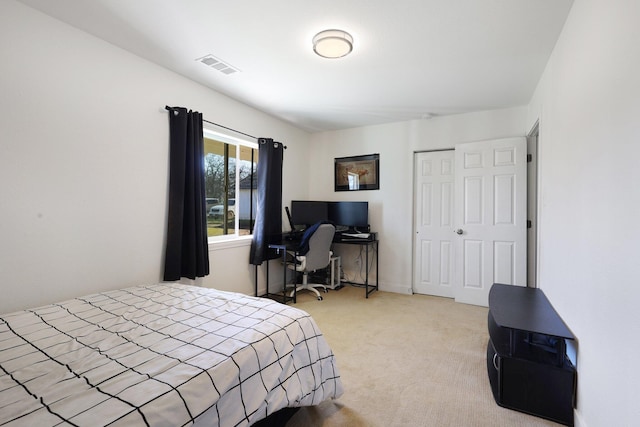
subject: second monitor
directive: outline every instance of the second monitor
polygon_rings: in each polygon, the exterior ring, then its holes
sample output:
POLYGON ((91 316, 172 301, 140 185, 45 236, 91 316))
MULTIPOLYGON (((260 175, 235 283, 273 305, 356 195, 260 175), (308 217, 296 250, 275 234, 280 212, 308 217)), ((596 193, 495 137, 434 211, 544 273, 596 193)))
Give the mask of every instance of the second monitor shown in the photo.
POLYGON ((364 201, 358 201, 348 202, 329 202, 328 209, 328 217, 331 222, 335 224, 338 229, 347 229, 356 231, 365 232, 369 230, 368 206, 368 202, 364 201))
POLYGON ((329 221, 333 223, 339 231, 344 230, 369 231, 368 202, 364 201, 344 201, 340 202, 320 201, 296 200, 291 202, 291 218, 294 225, 306 227, 321 221, 329 221))
POLYGON ((291 216, 292 226, 301 226, 305 228, 318 222, 324 221, 328 220, 328 206, 327 202, 321 201, 297 200, 293 200, 291 203, 291 216))

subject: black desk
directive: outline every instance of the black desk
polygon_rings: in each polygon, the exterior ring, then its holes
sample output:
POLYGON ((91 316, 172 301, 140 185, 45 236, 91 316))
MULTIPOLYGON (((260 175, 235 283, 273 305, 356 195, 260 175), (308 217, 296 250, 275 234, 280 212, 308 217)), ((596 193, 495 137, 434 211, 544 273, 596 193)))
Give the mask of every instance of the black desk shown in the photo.
MULTIPOLYGON (((296 304, 297 290, 297 286, 293 286, 293 296, 287 296, 286 280, 287 278, 287 253, 291 254, 294 263, 297 263, 298 248, 300 243, 298 240, 288 239, 285 234, 280 242, 272 243, 267 246, 271 249, 275 249, 277 253, 282 253, 283 277, 283 288, 281 292, 275 293, 269 292, 269 261, 266 262, 266 294, 261 296, 273 299, 285 304, 290 301, 296 304)), ((256 296, 257 294, 257 283, 256 285, 256 296)))
POLYGON ((354 245, 365 246, 366 250, 365 273, 365 283, 347 282, 349 281, 343 283, 347 283, 365 286, 365 297, 368 298, 369 294, 379 289, 378 284, 378 241, 376 232, 371 232, 369 238, 358 238, 343 236, 339 233, 336 233, 333 243, 337 244, 354 245), (375 285, 369 285, 369 249, 370 247, 375 250, 375 262, 376 272, 375 285))
MULTIPOLYGON (((377 233, 370 233, 370 238, 360 238, 344 237, 337 233, 334 237, 333 244, 340 244, 365 246, 365 283, 349 282, 343 282, 349 284, 364 285, 366 299, 373 292, 378 290, 378 246, 377 233), (369 248, 375 249, 375 262, 376 272, 375 285, 369 285, 369 248)), ((296 304, 297 293, 295 285, 293 291, 293 296, 288 296, 286 287, 287 271, 287 253, 291 254, 295 263, 299 244, 299 240, 288 238, 288 234, 284 233, 281 242, 275 242, 268 245, 269 249, 274 249, 280 254, 282 254, 283 268, 283 291, 272 294, 269 290, 269 260, 266 264, 266 294, 261 296, 274 299, 285 304, 290 301, 296 304)), ((256 283, 256 296, 257 294, 257 281, 256 283)))

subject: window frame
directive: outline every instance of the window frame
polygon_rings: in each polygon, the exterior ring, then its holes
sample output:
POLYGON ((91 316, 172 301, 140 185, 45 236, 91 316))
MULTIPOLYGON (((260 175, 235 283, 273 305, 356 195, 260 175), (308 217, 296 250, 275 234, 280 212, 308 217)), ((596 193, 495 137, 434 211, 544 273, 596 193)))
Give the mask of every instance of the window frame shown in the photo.
MULTIPOLYGON (((237 160, 235 163, 235 169, 236 177, 239 177, 240 162, 241 156, 241 146, 248 147, 252 149, 258 150, 259 146, 257 142, 230 135, 204 126, 203 129, 203 137, 231 145, 235 147, 235 157, 237 160)), ((239 227, 240 215, 235 215, 234 220, 234 232, 229 234, 208 237, 208 243, 210 247, 223 245, 226 246, 234 242, 239 243, 245 240, 248 245, 252 239, 253 234, 239 235, 239 227)), ((239 199, 240 193, 240 179, 235 179, 235 201, 236 211, 240 212, 239 207, 241 203, 239 199)), ((207 153, 203 152, 203 161, 207 153)))

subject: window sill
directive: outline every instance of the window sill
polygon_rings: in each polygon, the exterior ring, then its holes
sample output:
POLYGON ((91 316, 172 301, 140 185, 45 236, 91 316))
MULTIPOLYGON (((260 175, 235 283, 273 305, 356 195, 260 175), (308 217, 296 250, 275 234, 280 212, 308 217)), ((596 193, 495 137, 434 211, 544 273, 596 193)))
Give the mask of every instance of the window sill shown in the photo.
POLYGON ((243 247, 250 246, 252 241, 252 236, 242 236, 238 237, 234 237, 227 240, 222 239, 208 242, 208 248, 209 252, 239 247, 243 247))

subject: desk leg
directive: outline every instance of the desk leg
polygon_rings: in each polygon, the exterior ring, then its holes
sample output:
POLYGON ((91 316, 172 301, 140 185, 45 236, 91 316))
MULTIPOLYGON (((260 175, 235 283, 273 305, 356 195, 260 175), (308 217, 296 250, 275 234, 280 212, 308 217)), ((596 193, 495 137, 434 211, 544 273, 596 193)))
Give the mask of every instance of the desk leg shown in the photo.
MULTIPOLYGON (((283 290, 284 300, 286 303, 287 295, 286 289, 287 275, 287 267, 286 263, 287 255, 286 257, 287 253, 286 247, 283 252, 283 290)), ((294 305, 297 301, 297 287, 295 283, 294 282, 293 297, 292 296, 294 305)), ((297 264, 297 259, 294 253, 294 266, 296 262, 297 264)))
POLYGON ((379 266, 378 259, 379 254, 378 241, 376 241, 375 244, 376 264, 376 279, 375 290, 378 291, 379 289, 378 284, 378 280, 379 276, 378 271, 379 266))
POLYGON ((369 273, 368 275, 369 269, 369 256, 368 258, 369 250, 369 244, 365 244, 366 250, 365 252, 366 256, 366 260, 365 267, 366 265, 365 274, 365 295, 367 299, 369 295, 369 289, 368 291, 369 283, 368 285, 369 279, 369 273))
POLYGON ((378 291, 378 277, 379 273, 378 258, 378 241, 374 241, 366 245, 366 255, 367 259, 366 264, 367 269, 365 277, 365 286, 366 298, 368 298, 369 294, 374 291, 378 291), (368 280, 369 282, 368 273, 369 262, 368 261, 369 245, 375 245, 375 253, 376 257, 375 261, 376 267, 376 281, 375 285, 371 285, 372 288, 370 292, 368 288, 369 287, 368 280))
POLYGON ((266 263, 266 296, 268 299, 269 295, 269 260, 267 260, 266 263))

